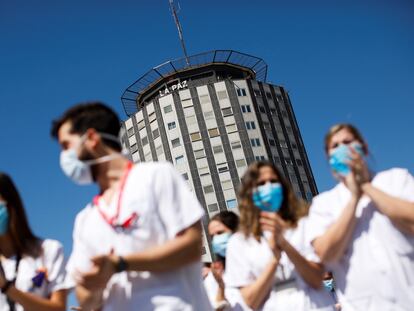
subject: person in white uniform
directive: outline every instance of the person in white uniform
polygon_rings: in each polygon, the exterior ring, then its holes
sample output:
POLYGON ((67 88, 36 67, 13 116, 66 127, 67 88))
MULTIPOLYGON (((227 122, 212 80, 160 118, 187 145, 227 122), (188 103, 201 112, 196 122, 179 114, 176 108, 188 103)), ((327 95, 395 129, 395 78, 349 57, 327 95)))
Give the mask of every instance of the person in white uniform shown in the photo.
POLYGON ((73 235, 74 241, 73 250, 67 266, 68 282, 76 287, 76 294, 82 311, 98 309, 106 311, 131 310, 212 310, 202 282, 201 273, 201 254, 202 240, 200 219, 204 216, 204 211, 180 175, 175 171, 169 162, 131 164, 120 152, 121 147, 117 138, 120 124, 118 117, 110 108, 101 103, 88 103, 75 106, 64 113, 62 117, 55 121, 52 128, 52 135, 57 138, 63 150, 61 154, 61 166, 66 175, 79 184, 97 183, 100 193, 76 217, 73 235))
POLYGON ((414 178, 406 169, 394 168, 376 173, 369 170, 365 158, 369 154, 367 144, 358 130, 350 124, 337 124, 330 129, 325 138, 325 148, 334 177, 340 182, 334 188, 315 197, 311 206, 309 220, 309 237, 317 254, 333 273, 336 281, 338 296, 343 310, 413 310, 414 304, 414 178))
POLYGON ((235 289, 226 287, 226 255, 227 245, 231 235, 237 231, 239 222, 239 218, 238 215, 230 211, 221 211, 210 219, 208 230, 211 240, 213 255, 213 261, 211 265, 210 271, 204 279, 204 283, 211 303, 217 311, 226 310, 243 310, 245 305, 238 289, 235 289))
POLYGON ((0 172, 0 256, 1 260, 0 269, 0 311, 66 311, 66 303, 67 291, 65 283, 65 263, 62 245, 58 241, 47 239, 41 239, 35 236, 30 227, 24 210, 23 203, 17 189, 9 175, 0 172))
POLYGON ((246 304, 253 310, 334 310, 334 302, 327 292, 322 288, 323 269, 306 238, 307 222, 306 224, 307 205, 297 199, 290 186, 272 163, 260 161, 250 165, 243 177, 239 195, 240 225, 240 231, 231 237, 227 248, 226 267, 226 280, 229 287, 239 288, 246 304))

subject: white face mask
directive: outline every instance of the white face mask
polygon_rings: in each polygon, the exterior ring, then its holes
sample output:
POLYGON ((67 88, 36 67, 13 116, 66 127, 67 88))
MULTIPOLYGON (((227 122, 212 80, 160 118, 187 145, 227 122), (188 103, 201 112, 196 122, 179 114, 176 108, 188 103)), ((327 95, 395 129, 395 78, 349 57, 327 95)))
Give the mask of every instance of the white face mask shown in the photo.
MULTIPOLYGON (((66 176, 76 183, 80 185, 85 185, 93 183, 93 178, 91 168, 92 165, 109 161, 117 157, 123 156, 121 154, 117 153, 110 154, 97 159, 88 160, 82 161, 78 159, 77 153, 77 149, 82 145, 85 140, 85 135, 83 135, 78 146, 73 148, 62 151, 60 155, 60 165, 62 169, 66 176)), ((118 138, 110 134, 100 133, 101 137, 112 140, 119 143, 118 138)))

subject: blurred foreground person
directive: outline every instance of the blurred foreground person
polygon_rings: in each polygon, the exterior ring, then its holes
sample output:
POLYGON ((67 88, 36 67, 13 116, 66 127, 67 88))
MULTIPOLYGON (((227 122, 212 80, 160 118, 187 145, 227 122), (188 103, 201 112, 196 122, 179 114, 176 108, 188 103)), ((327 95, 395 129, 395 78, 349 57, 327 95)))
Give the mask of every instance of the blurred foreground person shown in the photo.
POLYGON ((67 289, 64 283, 65 275, 65 265, 62 245, 57 241, 48 239, 42 240, 34 235, 29 225, 20 195, 11 178, 4 173, 0 173, 0 254, 1 258, 0 273, 0 311, 62 311, 66 310, 67 289))

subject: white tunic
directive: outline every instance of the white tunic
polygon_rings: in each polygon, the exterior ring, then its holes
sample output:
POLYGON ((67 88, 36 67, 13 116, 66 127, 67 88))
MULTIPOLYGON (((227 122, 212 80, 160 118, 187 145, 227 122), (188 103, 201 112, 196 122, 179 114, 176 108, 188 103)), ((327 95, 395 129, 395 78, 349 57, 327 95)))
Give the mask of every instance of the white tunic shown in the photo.
MULTIPOLYGON (((28 257, 26 256, 20 259, 15 286, 21 291, 31 293, 44 298, 48 298, 52 293, 67 288, 64 283, 65 275, 65 266, 64 255, 62 246, 58 241, 47 239, 41 242, 42 254, 38 258, 28 257), (38 273, 38 269, 45 269, 47 273, 47 279, 43 281, 40 287, 34 286, 32 279, 38 273)), ((12 281, 15 277, 16 265, 16 255, 12 258, 4 259, 1 262, 7 279, 12 281)), ((7 302, 7 296, 1 293, 0 294, 0 311, 9 311, 9 306, 7 302)), ((24 311, 21 305, 16 304, 16 311, 24 311)))
MULTIPOLYGON (((69 260, 67 268, 68 274, 68 281, 74 286, 76 271, 88 271, 91 267, 90 258, 97 255, 108 254, 113 250, 115 254, 124 256, 146 250, 155 246, 163 244, 175 238, 177 234, 200 220, 204 216, 204 211, 181 177, 168 162, 154 162, 135 165, 129 173, 123 192, 120 216, 121 223, 135 212, 138 216, 138 220, 130 228, 123 230, 116 230, 106 222, 95 205, 90 204, 78 214, 75 222, 73 251, 69 260)), ((134 310, 212 310, 202 282, 201 271, 201 263, 193 263, 177 269, 162 273, 148 272, 126 272, 115 274, 108 283, 104 296, 104 311, 134 310)), ((107 214, 115 214, 117 199, 104 209, 107 214)))
MULTIPOLYGON (((337 262, 328 267, 333 271, 337 286, 338 295, 344 311, 349 310, 414 310, 414 236, 405 234, 398 230, 391 222, 389 218, 378 211, 374 203, 367 197, 363 197, 358 204, 356 212, 357 222, 349 244, 342 258, 337 262)), ((340 183, 331 190, 323 193, 314 198, 310 212, 309 222, 310 228, 308 238, 313 240, 324 233, 330 225, 336 221, 349 201, 351 194, 344 184, 340 183)), ((394 168, 375 175, 372 181, 373 186, 395 197, 414 202, 414 177, 405 169, 394 168)))
MULTIPOLYGON (((309 287, 302 279, 295 269, 293 264, 283 251, 279 264, 277 268, 274 288, 260 310, 333 310, 334 301, 330 295, 324 289, 316 290, 309 287), (282 290, 276 285, 285 281, 294 279, 293 285, 286 289, 282 290)), ((259 242, 253 237, 244 238, 246 237, 240 232, 233 235, 230 239, 227 250, 226 265, 227 286, 237 288, 246 286, 254 282, 263 272, 273 257, 273 254, 265 237, 261 237, 259 242)), ((309 244, 305 244, 306 238, 305 233, 306 219, 302 218, 299 222, 297 228, 293 229, 287 230, 284 235, 287 241, 308 260, 318 261, 309 244)))

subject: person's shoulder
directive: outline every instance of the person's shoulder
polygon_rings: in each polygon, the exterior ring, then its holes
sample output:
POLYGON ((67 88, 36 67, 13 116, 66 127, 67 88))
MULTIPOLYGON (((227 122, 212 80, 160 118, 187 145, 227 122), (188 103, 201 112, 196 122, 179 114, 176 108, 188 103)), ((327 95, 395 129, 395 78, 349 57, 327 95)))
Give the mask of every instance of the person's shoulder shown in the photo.
POLYGON ((230 237, 228 244, 235 245, 235 246, 240 245, 247 243, 250 239, 251 238, 247 237, 246 236, 243 232, 239 231, 235 233, 230 237))
POLYGON ((394 178, 405 177, 408 175, 410 175, 410 172, 405 168, 393 167, 395 168, 392 168, 378 172, 375 176, 376 179, 389 178, 394 178))
POLYGON ((42 249, 44 254, 51 256, 54 256, 55 254, 63 252, 63 247, 62 243, 56 240, 52 239, 44 239, 41 243, 42 249))
POLYGON ((131 172, 133 176, 135 176, 141 179, 144 175, 146 179, 147 178, 155 177, 157 173, 167 174, 173 170, 174 170, 173 164, 167 161, 157 161, 155 162, 144 162, 138 163, 134 165, 131 172))
POLYGON ((338 183, 336 186, 330 189, 320 193, 313 197, 312 202, 311 208, 315 208, 315 206, 318 206, 318 203, 328 202, 332 202, 330 201, 335 200, 335 197, 342 191, 345 186, 341 183, 338 183))

